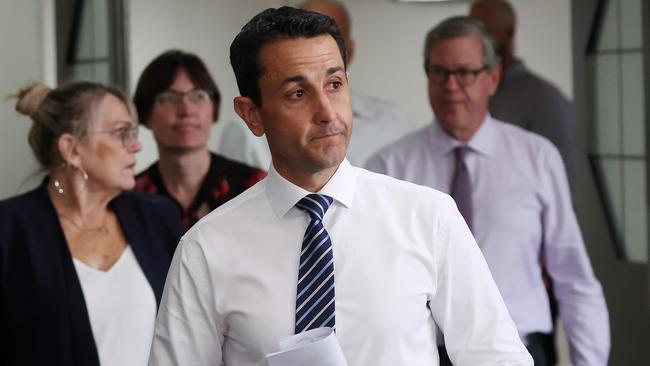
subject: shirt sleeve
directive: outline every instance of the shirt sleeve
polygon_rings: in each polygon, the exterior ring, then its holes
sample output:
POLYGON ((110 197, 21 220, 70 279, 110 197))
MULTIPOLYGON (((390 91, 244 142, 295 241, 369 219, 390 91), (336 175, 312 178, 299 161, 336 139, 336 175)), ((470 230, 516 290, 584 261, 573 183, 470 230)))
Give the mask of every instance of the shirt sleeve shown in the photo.
POLYGON ((190 240, 182 239, 174 256, 167 278, 163 295, 157 318, 149 361, 150 366, 184 365, 197 366, 218 365, 222 358, 223 333, 217 328, 219 323, 215 311, 214 298, 206 258, 199 244, 190 240))
POLYGON ((572 361, 577 366, 589 365, 594 366, 607 364, 610 346, 610 335, 608 311, 601 286, 593 272, 572 206, 568 183, 559 154, 556 149, 549 145, 548 153, 540 154, 547 160, 543 162, 544 170, 542 176, 545 180, 541 186, 544 190, 545 202, 542 215, 544 234, 544 247, 547 268, 553 282, 555 296, 558 302, 560 317, 567 333, 572 361))
POLYGON ((520 340, 515 326, 508 312, 479 248, 451 198, 447 196, 446 209, 438 226, 439 233, 436 245, 437 277, 436 285, 437 289, 430 300, 430 307, 434 318, 444 335, 447 352, 454 365, 533 365, 533 360, 520 340))

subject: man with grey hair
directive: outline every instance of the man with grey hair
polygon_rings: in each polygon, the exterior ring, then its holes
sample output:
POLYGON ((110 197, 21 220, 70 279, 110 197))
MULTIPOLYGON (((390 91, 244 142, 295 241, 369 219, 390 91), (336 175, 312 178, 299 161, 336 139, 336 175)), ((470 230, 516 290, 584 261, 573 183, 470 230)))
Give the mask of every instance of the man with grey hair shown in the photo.
POLYGON ((601 287, 592 270, 572 207, 567 179, 558 150, 545 138, 492 118, 488 112, 488 100, 498 87, 500 69, 490 36, 480 22, 468 17, 453 17, 444 21, 429 32, 425 44, 425 70, 428 77, 429 98, 435 117, 433 123, 385 148, 369 160, 367 167, 371 170, 450 193, 474 235, 524 342, 535 360, 535 365, 547 365, 539 339, 552 330, 548 296, 541 276, 540 255, 545 252, 547 269, 555 285, 560 314, 569 340, 572 360, 575 365, 606 365, 610 346, 608 313, 601 287))

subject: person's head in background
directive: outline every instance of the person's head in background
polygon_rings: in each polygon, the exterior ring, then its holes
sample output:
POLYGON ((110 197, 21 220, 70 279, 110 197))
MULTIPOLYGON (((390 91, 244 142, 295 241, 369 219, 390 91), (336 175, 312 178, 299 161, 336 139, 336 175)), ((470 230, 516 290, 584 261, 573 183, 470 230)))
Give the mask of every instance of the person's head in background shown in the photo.
POLYGON ((80 192, 103 192, 110 196, 134 187, 135 154, 140 150, 141 146, 137 138, 138 130, 136 112, 128 99, 119 89, 92 82, 74 82, 52 89, 42 84, 29 85, 18 92, 15 110, 31 117, 33 123, 28 136, 29 143, 37 160, 50 177, 49 190, 71 197, 80 192))
POLYGON ((347 75, 345 43, 337 27, 331 18, 321 14, 290 7, 282 7, 278 9, 268 9, 258 14, 246 24, 232 42, 230 49, 230 59, 237 81, 241 96, 235 98, 234 109, 256 136, 266 135, 271 153, 274 168, 286 179, 308 190, 317 191, 332 175, 345 156, 352 126, 352 114, 347 75))
POLYGON ((305 10, 317 12, 328 16, 332 18, 338 26, 345 43, 347 58, 346 62, 348 65, 352 62, 355 52, 355 44, 354 40, 351 36, 351 19, 349 13, 343 4, 334 0, 309 0, 304 2, 300 6, 300 8, 305 10))
POLYGON ((203 61, 197 55, 177 50, 169 50, 156 57, 144 70, 139 78, 133 100, 138 111, 142 124, 152 131, 161 156, 165 154, 185 154, 199 151, 207 153, 211 127, 218 118, 221 96, 215 83, 203 61))
POLYGON ((472 3, 470 10, 469 16, 482 22, 495 41, 496 52, 500 58, 504 70, 508 68, 515 60, 515 43, 516 21, 516 15, 514 10, 510 3, 506 0, 477 0, 472 3))
POLYGON ((460 141, 467 142, 480 127, 488 114, 488 99, 497 89, 500 76, 500 66, 491 37, 481 22, 469 17, 457 16, 442 21, 427 34, 424 50, 424 66, 428 79, 429 99, 438 123, 447 134, 460 141))

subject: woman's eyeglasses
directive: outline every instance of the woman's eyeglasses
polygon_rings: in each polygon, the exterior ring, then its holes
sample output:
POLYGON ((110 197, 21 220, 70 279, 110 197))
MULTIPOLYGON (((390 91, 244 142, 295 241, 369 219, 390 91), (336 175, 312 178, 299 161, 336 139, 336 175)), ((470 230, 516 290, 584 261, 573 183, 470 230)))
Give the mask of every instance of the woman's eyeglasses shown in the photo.
POLYGON ((118 128, 114 129, 105 131, 95 131, 92 133, 106 133, 120 140, 124 148, 126 148, 132 144, 133 142, 137 141, 139 132, 139 127, 137 123, 132 125, 125 126, 118 128))
POLYGON ((191 102, 195 104, 200 104, 206 102, 210 99, 210 92, 202 89, 199 89, 186 92, 168 91, 163 92, 157 95, 156 100, 159 103, 165 105, 176 105, 180 103, 185 96, 191 102))

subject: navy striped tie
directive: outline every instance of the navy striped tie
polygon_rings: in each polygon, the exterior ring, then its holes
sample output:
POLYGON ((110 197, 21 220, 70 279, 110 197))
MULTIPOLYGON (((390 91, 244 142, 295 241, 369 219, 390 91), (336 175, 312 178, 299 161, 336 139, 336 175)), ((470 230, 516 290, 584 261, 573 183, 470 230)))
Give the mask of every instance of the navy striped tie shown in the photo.
POLYGON ((311 219, 303 238, 302 249, 300 258, 299 275, 297 289, 295 334, 311 329, 326 326, 334 328, 335 324, 335 308, 334 265, 331 240, 322 223, 323 217, 333 201, 332 197, 316 194, 308 194, 295 205, 308 213, 311 219))

